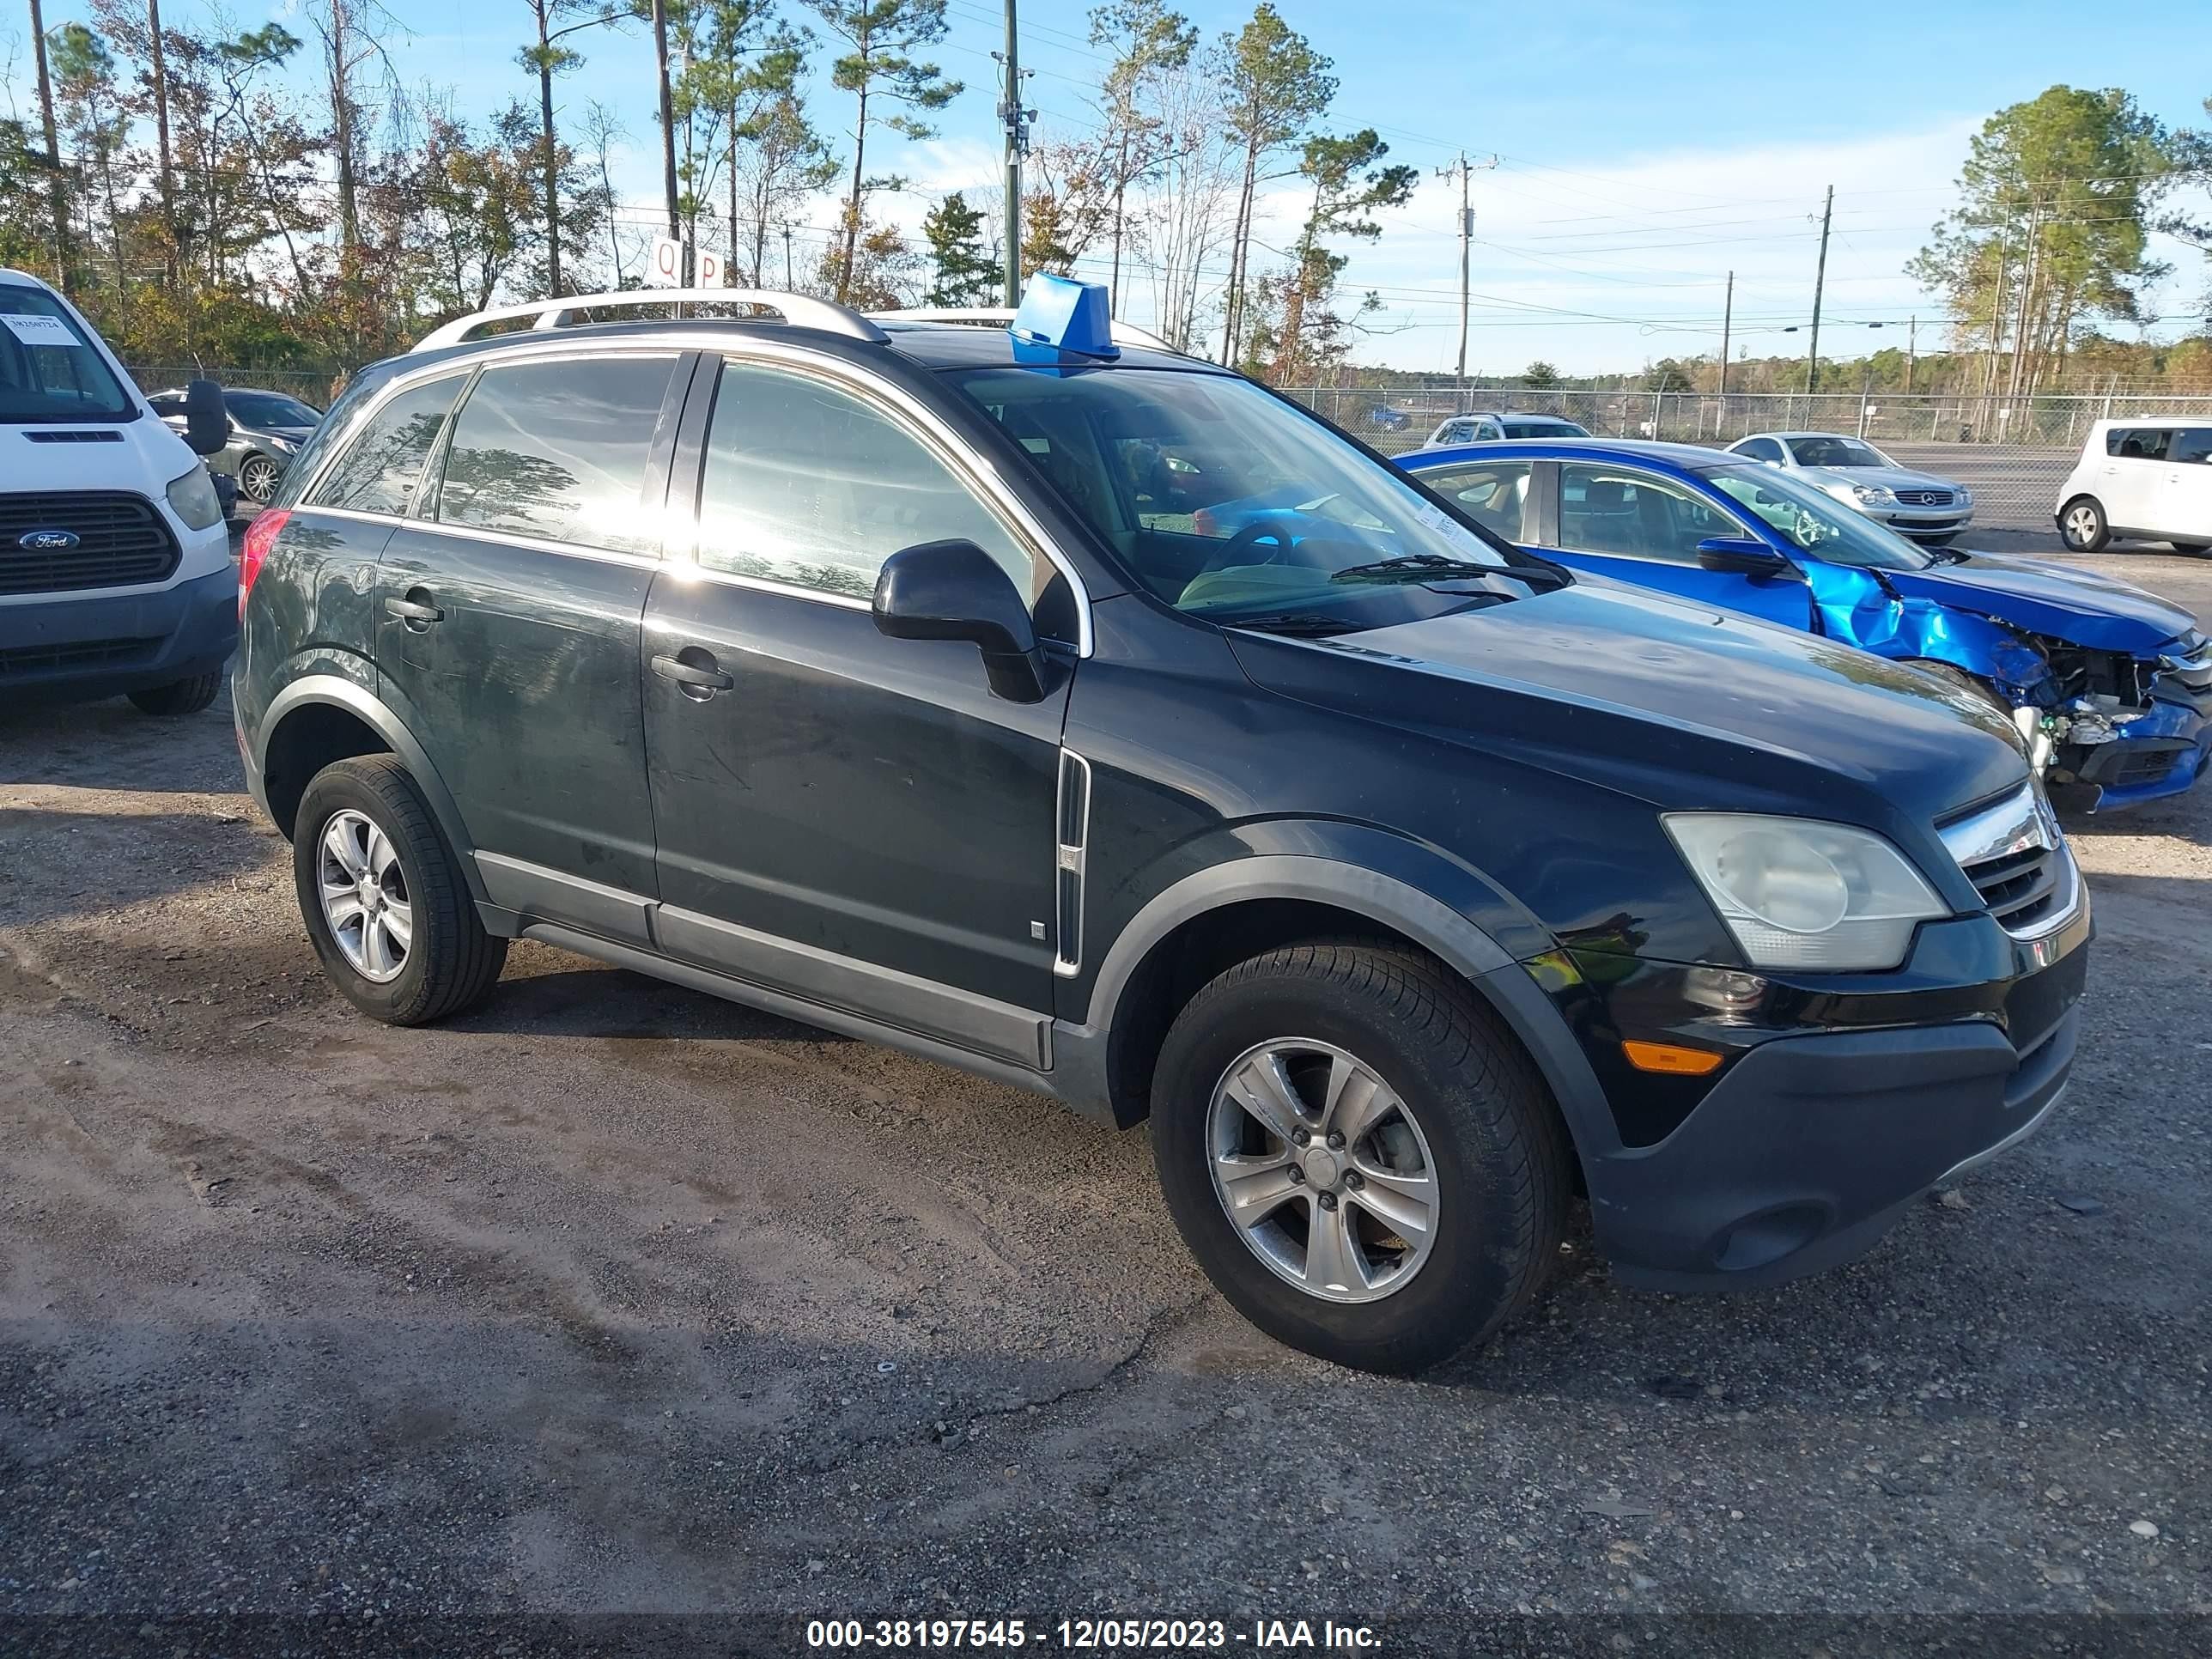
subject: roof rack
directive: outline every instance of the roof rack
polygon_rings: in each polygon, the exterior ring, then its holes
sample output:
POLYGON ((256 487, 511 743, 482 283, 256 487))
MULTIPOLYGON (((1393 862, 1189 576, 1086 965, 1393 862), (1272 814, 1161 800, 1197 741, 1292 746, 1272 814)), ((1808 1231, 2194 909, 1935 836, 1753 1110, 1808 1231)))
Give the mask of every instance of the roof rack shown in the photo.
POLYGON ((465 343, 488 324, 529 318, 531 331, 556 330, 598 320, 576 313, 684 303, 744 304, 778 313, 787 325, 814 328, 869 343, 884 343, 889 337, 857 311, 830 301, 787 292, 725 288, 632 289, 584 295, 492 307, 448 321, 425 336, 413 349, 419 351, 465 343))
MULTIPOLYGON (((869 319, 888 322, 928 322, 1005 326, 1015 321, 1016 309, 1006 307, 925 308, 867 313, 869 319)), ((1181 356, 1184 354, 1152 331, 1118 319, 1112 322, 1112 335, 1115 343, 1158 350, 1181 356)))

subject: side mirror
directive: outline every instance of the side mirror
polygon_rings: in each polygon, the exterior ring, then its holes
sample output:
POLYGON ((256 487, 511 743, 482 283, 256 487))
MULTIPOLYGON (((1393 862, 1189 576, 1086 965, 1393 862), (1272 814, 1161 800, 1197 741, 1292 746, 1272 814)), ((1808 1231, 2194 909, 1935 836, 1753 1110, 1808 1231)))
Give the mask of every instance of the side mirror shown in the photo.
POLYGON ((1716 537, 1699 541, 1696 550, 1699 566, 1706 570, 1758 578, 1781 575, 1793 568, 1787 559, 1753 538, 1716 537))
POLYGON ((950 538, 908 547, 891 555, 881 568, 872 606, 876 626, 885 637, 917 640, 967 640, 980 647, 993 694, 1017 702, 1038 702, 1047 692, 1047 661, 1037 641, 1029 606, 1006 571, 974 541, 950 538))
POLYGON ((222 386, 212 380, 197 379, 188 383, 185 398, 185 437, 190 448, 203 457, 222 453, 230 442, 230 423, 222 386))

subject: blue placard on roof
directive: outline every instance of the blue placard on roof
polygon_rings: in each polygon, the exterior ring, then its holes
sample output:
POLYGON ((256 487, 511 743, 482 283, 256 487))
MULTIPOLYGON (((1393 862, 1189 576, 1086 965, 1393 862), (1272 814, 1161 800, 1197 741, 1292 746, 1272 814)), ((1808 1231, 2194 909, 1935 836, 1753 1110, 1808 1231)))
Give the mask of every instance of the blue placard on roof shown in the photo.
POLYGON ((1104 360, 1118 356, 1120 349, 1113 343, 1107 287, 1040 272, 1031 277, 1009 331, 1018 343, 1048 347, 1104 360))

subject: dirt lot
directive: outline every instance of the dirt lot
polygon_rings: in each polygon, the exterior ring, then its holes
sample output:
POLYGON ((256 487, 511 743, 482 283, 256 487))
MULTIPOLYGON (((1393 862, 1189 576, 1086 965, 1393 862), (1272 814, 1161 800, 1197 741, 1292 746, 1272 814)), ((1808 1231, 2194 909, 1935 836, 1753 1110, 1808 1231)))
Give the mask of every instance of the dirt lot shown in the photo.
MULTIPOLYGON (((163 725, 118 702, 0 716, 0 1650, 175 1651, 211 1617, 336 1614, 302 1652, 448 1615, 700 1613, 718 1641, 799 1647, 790 1616, 1068 1618, 1135 1614, 1383 1621, 1407 1652, 1494 1614, 2212 1612, 2212 793, 2079 831, 2103 928, 2075 1091, 2049 1129, 1843 1272, 1765 1294, 1686 1300, 1623 1291, 1577 1237, 1536 1316, 1448 1372, 1416 1383, 1357 1376, 1272 1346, 1228 1312, 1187 1260, 1157 1197, 1146 1148, 1022 1094, 530 945, 487 1008, 441 1030, 395 1032, 362 1020, 325 989, 295 915, 287 851, 242 795, 227 708, 163 725)), ((2135 552, 2106 556, 2212 617, 2212 564, 2135 552)), ((612 1648, 641 1647, 645 1626, 596 1626, 612 1648)))

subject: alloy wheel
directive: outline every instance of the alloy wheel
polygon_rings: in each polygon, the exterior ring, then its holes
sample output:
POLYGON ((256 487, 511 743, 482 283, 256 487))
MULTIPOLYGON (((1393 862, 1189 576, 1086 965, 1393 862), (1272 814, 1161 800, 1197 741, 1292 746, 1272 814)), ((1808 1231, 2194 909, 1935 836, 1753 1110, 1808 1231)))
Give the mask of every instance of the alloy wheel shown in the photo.
POLYGON ((1206 1146, 1215 1190, 1239 1236, 1272 1272, 1308 1294, 1340 1304, 1374 1302, 1404 1287, 1427 1261, 1437 1231, 1438 1196, 1434 1164, 1423 1130, 1406 1103, 1367 1065, 1341 1048, 1316 1040, 1284 1037, 1254 1046, 1231 1065, 1215 1088, 1207 1114, 1206 1146))
POLYGON ((2100 527, 2098 514, 2094 508, 2086 504, 2075 506, 2065 516, 2064 524, 2065 538, 2070 545, 2079 548, 2087 547, 2096 539, 2100 527))
POLYGON ((249 458, 240 469, 240 491, 256 503, 266 504, 274 495, 280 476, 280 470, 273 461, 258 456, 249 458))
POLYGON ((366 979, 386 984, 404 972, 412 948, 414 920, 405 877, 396 847, 387 835, 362 812, 347 808, 333 815, 324 829, 317 852, 317 886, 325 921, 348 963, 366 979))

